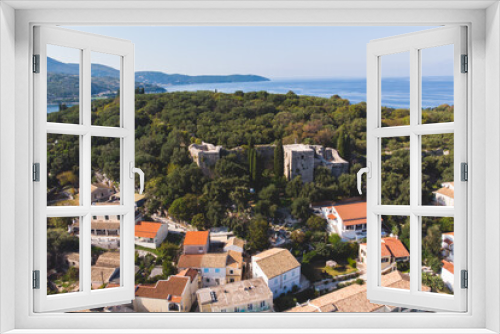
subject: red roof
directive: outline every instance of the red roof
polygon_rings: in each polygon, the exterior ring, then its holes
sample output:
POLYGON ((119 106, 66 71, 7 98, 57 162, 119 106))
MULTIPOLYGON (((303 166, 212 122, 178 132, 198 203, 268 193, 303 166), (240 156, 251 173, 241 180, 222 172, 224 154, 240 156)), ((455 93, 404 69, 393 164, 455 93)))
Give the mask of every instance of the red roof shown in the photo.
POLYGON ((181 270, 177 275, 178 276, 190 277, 191 281, 192 283, 198 274, 198 271, 194 269, 190 268, 186 268, 188 269, 181 270))
POLYGON ((339 204, 334 207, 342 220, 344 226, 348 226, 360 224, 367 224, 367 206, 366 202, 358 202, 354 203, 339 204))
POLYGON ((334 214, 330 214, 326 217, 329 219, 333 220, 337 218, 334 214))
POLYGON ((180 302, 182 295, 187 284, 190 279, 186 277, 174 276, 170 276, 168 280, 161 280, 157 282, 155 286, 147 286, 145 285, 136 287, 135 296, 138 297, 171 300, 175 302, 180 302))
MULTIPOLYGON (((381 257, 396 257, 394 258, 408 257, 410 256, 409 252, 400 240, 392 237, 387 237, 382 239, 381 244, 381 257)), ((363 243, 359 245, 367 245, 367 243, 363 243)))
POLYGON ((442 261, 443 265, 443 269, 445 269, 451 273, 454 274, 454 264, 450 262, 443 260, 442 261))
POLYGON ((157 233, 161 227, 162 223, 154 222, 148 222, 142 221, 135 225, 135 235, 136 237, 149 238, 155 238, 157 234, 157 233))
POLYGON ((410 255, 408 251, 400 240, 392 237, 387 237, 382 239, 382 241, 388 249, 392 255, 396 258, 407 257, 411 256, 410 255))
POLYGON ((184 245, 204 245, 208 243, 209 233, 208 231, 187 231, 186 234, 184 241, 184 245))

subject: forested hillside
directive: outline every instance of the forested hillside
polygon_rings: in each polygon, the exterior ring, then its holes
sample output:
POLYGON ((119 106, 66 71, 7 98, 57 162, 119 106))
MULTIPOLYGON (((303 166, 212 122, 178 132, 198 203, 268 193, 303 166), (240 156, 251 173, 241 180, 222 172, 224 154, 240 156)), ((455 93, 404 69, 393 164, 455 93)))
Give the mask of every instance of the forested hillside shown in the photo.
MULTIPOLYGON (((352 104, 336 95, 329 98, 299 96, 291 92, 284 94, 270 94, 264 91, 258 92, 226 94, 205 91, 136 95, 136 163, 146 174, 147 213, 168 210, 173 217, 190 222, 201 229, 224 224, 235 230, 238 235, 246 236, 258 221, 258 217, 271 218, 280 216, 280 208, 289 207, 294 216, 305 219, 309 216, 307 209, 309 202, 327 200, 335 201, 357 196, 355 177, 358 170, 365 165, 366 147, 366 103, 352 104), (286 181, 272 169, 266 169, 257 163, 255 177, 251 172, 252 167, 226 151, 213 170, 213 177, 208 177, 192 162, 187 149, 191 143, 208 142, 228 149, 240 146, 249 153, 256 144, 280 144, 280 138, 283 144, 296 143, 318 144, 336 148, 343 157, 350 162, 350 172, 337 178, 330 175, 326 169, 316 169, 314 182, 304 184, 299 180, 286 181), (250 208, 258 215, 252 217, 246 214, 250 208), (250 187, 255 189, 255 194, 249 192, 250 187)), ((409 142, 403 139, 393 138, 383 143, 383 193, 389 204, 407 204, 409 184, 409 142)), ((432 191, 439 189, 441 182, 453 180, 453 138, 450 134, 423 137, 423 201, 432 201, 432 191)), ((94 102, 92 110, 93 125, 114 125, 118 116, 117 100, 109 99, 94 102)), ((442 106, 424 111, 425 122, 453 121, 453 107, 442 106)), ((407 124, 409 110, 383 108, 384 125, 398 125, 407 124)), ((48 115, 49 121, 63 121, 76 116, 74 107, 48 115)), ((106 160, 116 154, 107 154, 92 163, 94 167, 103 170, 114 162, 106 160)), ((66 171, 51 165, 54 176, 66 171)), ((104 151, 119 150, 108 145, 104 151)), ((404 224, 389 219, 388 224, 404 224)), ((56 156, 58 152, 52 151, 48 155, 56 156)), ((49 159, 49 164, 54 164, 55 159, 49 159)))

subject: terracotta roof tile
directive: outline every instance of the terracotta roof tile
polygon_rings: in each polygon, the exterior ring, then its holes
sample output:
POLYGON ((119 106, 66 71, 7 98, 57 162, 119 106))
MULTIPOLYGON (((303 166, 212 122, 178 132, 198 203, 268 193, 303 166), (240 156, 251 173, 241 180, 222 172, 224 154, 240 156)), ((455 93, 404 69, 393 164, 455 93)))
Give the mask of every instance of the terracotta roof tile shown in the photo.
POLYGON ((336 205, 335 209, 342 220, 344 226, 348 226, 360 224, 367 224, 367 207, 366 202, 356 202, 354 203, 347 203, 343 204, 341 203, 336 205))
POLYGON ((135 235, 136 237, 149 238, 155 238, 158 232, 161 227, 162 223, 156 222, 149 222, 141 221, 135 225, 135 235))
POLYGON ((296 259, 288 250, 280 248, 273 248, 258 254, 254 256, 256 258, 256 262, 265 274, 269 280, 272 278, 287 272, 295 268, 300 267, 300 263, 296 259))
POLYGON ((438 193, 440 194, 448 197, 454 199, 454 190, 447 187, 444 187, 439 189, 434 193, 438 193))
POLYGON ((188 269, 181 270, 177 275, 178 276, 190 277, 191 281, 192 283, 198 274, 198 271, 194 269, 190 268, 186 268, 188 269))
POLYGON ((454 274, 454 264, 450 262, 443 260, 442 259, 443 267, 443 268, 450 272, 450 273, 454 274))
POLYGON ((330 214, 326 217, 329 219, 333 220, 337 218, 334 214, 330 214))
POLYGON ((400 240, 392 237, 387 237, 382 239, 382 244, 383 242, 390 252, 395 258, 407 257, 411 256, 410 255, 408 251, 400 240))
POLYGON ((174 276, 170 276, 168 280, 164 280, 158 281, 154 287, 150 286, 139 286, 136 288, 135 295, 137 297, 149 298, 158 299, 170 299, 175 302, 173 299, 175 297, 179 297, 179 302, 182 298, 182 295, 189 280, 189 277, 174 276))
POLYGON ((205 245, 208 241, 209 235, 209 231, 187 231, 186 234, 184 241, 184 245, 205 245))
POLYGON ((184 254, 180 256, 178 263, 178 268, 201 268, 201 264, 202 256, 204 255, 188 255, 184 254))

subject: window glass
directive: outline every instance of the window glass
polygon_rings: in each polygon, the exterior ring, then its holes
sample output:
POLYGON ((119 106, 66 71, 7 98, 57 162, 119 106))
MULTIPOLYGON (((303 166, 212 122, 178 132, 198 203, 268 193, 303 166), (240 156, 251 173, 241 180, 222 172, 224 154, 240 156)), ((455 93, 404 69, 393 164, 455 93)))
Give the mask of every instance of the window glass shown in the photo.
POLYGON ((92 125, 119 127, 121 123, 120 103, 121 75, 121 57, 116 55, 107 54, 91 51, 91 79, 92 83, 91 90, 93 103, 92 104, 92 125))
POLYGON ((79 109, 80 97, 80 70, 81 50, 77 49, 53 45, 47 45, 47 121, 57 123, 80 124, 80 113, 79 109))
POLYGON ((409 125, 410 91, 410 56, 409 52, 396 53, 398 54, 385 55, 380 57, 381 67, 381 123, 382 127, 393 126, 409 125))

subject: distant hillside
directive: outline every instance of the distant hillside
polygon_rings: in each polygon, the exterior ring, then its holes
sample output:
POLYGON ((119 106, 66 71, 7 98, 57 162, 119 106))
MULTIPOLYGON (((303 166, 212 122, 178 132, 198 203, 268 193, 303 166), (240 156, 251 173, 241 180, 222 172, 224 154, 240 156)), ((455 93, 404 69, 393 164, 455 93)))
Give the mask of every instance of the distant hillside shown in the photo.
POLYGON ((213 75, 209 75, 193 76, 177 74, 167 74, 162 72, 152 71, 140 71, 136 73, 136 81, 161 85, 186 85, 190 84, 213 83, 245 82, 255 82, 270 81, 270 79, 261 76, 253 75, 225 75, 221 76, 213 75))
MULTIPOLYGON (((214 75, 209 75, 193 76, 178 74, 168 74, 157 71, 138 71, 135 75, 137 83, 146 83, 156 85, 181 85, 207 83, 249 82, 271 81, 269 79, 261 76, 253 75, 226 75, 222 76, 214 75)), ((78 64, 60 62, 52 58, 48 57, 47 61, 48 73, 54 73, 72 75, 79 75, 79 68, 78 64)), ((109 66, 98 64, 91 64, 91 73, 93 77, 102 77, 119 78, 119 71, 109 66)))

